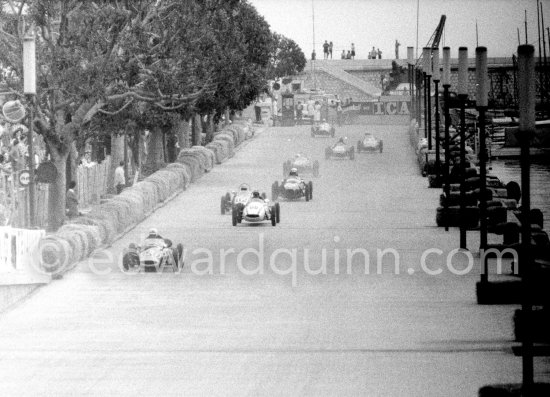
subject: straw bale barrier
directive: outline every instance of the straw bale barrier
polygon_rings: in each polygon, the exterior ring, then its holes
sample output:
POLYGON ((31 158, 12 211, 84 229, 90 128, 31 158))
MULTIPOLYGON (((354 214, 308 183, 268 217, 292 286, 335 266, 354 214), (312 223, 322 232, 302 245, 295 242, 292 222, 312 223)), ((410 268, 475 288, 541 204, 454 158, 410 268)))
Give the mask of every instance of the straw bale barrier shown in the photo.
POLYGON ((80 261, 88 257, 97 249, 111 244, 123 233, 143 220, 161 204, 180 191, 184 190, 194 181, 218 164, 233 156, 235 148, 248 137, 246 124, 238 123, 218 132, 206 147, 195 146, 181 150, 175 163, 170 164, 100 205, 95 207, 88 214, 71 219, 55 233, 46 236, 39 241, 41 267, 46 271, 55 275, 64 273, 80 261))

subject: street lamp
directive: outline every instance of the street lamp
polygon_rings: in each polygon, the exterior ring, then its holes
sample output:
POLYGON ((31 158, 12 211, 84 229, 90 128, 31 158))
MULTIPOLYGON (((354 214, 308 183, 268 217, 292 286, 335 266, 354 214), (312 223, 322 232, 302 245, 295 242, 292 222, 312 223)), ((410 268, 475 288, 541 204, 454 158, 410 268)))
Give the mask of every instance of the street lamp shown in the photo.
POLYGON ((410 114, 412 120, 415 114, 415 95, 413 87, 416 87, 416 84, 414 82, 415 78, 414 73, 414 48, 409 46, 407 49, 407 61, 408 65, 409 85, 409 93, 411 98, 410 105, 411 103, 410 114))
POLYGON ((34 105, 34 100, 36 93, 36 58, 35 39, 34 35, 26 35, 23 40, 23 67, 24 93, 28 98, 30 104, 28 136, 29 172, 30 181, 29 182, 29 221, 30 227, 33 227, 35 223, 35 194, 34 171, 33 129, 34 105))
POLYGON ((449 170, 450 164, 450 130, 449 98, 450 80, 451 69, 450 60, 450 47, 443 47, 443 67, 442 82, 444 90, 444 100, 445 106, 444 110, 445 122, 445 161, 444 172, 445 194, 446 198, 445 203, 445 217, 446 215, 445 230, 449 230, 448 222, 449 218, 448 211, 448 205, 450 193, 450 174, 449 170))
POLYGON ((439 88, 438 86, 440 79, 439 54, 439 49, 435 48, 432 53, 432 59, 433 77, 435 92, 434 103, 435 101, 435 134, 436 156, 435 165, 436 177, 436 181, 438 188, 440 185, 440 144, 439 125, 440 121, 439 106, 439 96, 438 92, 439 88))
POLYGON ((431 51, 431 47, 424 47, 423 52, 424 70, 426 74, 426 79, 427 111, 427 134, 426 136, 428 140, 428 150, 432 150, 432 145, 431 116, 432 112, 431 105, 431 82, 432 70, 431 51))
POLYGON ((466 133, 465 110, 465 106, 468 95, 468 52, 467 47, 459 47, 458 87, 458 96, 460 100, 460 183, 460 248, 466 249, 466 193, 465 174, 466 162, 465 155, 466 133))

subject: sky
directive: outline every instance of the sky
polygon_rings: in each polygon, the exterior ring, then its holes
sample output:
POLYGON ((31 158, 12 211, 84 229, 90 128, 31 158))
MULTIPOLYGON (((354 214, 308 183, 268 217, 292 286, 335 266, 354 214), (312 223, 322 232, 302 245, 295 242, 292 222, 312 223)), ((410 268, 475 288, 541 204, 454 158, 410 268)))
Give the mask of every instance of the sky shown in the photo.
MULTIPOLYGON (((445 31, 439 47, 450 46, 452 57, 458 57, 458 47, 465 46, 473 58, 477 45, 487 47, 488 57, 510 57, 517 52, 519 27, 521 44, 525 44, 525 9, 527 13, 527 42, 535 46, 535 51, 538 56, 537 9, 537 0, 248 0, 268 22, 272 30, 294 40, 302 49, 309 60, 313 47, 313 31, 317 55, 322 57, 322 45, 326 39, 334 44, 333 57, 338 58, 343 50, 348 51, 354 42, 356 50, 356 58, 366 58, 373 46, 382 51, 382 58, 395 59, 395 41, 400 42, 399 57, 406 58, 408 46, 417 48, 417 6, 418 10, 418 54, 429 41, 437 26, 442 15, 446 15, 445 31), (476 45, 476 20, 478 28, 478 41, 476 45)), ((545 26, 550 28, 550 0, 541 0, 545 26)), ((546 43, 547 54, 550 58, 550 47, 548 39, 546 43)))

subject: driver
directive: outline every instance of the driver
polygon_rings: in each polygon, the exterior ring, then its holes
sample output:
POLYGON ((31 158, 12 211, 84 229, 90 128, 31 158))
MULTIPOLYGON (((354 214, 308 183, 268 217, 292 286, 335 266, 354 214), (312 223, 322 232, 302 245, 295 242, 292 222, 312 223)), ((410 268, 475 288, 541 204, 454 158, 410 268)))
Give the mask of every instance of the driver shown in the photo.
POLYGON ((290 172, 289 173, 289 177, 293 177, 298 178, 298 172, 297 168, 291 168, 290 172))
POLYGON ((260 200, 265 201, 260 195, 259 191, 255 190, 254 192, 253 190, 252 197, 253 199, 257 199, 260 200))
POLYGON ((333 148, 339 145, 345 145, 344 138, 342 137, 340 137, 338 141, 333 145, 333 148))

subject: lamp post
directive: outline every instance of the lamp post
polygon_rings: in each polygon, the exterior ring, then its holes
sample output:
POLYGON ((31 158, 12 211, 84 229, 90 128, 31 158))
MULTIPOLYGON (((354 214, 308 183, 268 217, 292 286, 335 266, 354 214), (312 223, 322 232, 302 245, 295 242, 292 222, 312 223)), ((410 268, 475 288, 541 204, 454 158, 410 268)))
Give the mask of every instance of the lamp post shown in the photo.
POLYGON ((431 77, 432 73, 431 54, 431 47, 423 47, 423 61, 424 67, 423 67, 426 77, 426 93, 427 97, 426 106, 426 114, 427 118, 426 129, 427 132, 426 137, 428 140, 428 150, 432 150, 432 145, 431 116, 432 112, 431 105, 431 77))
POLYGON ((411 106, 410 110, 411 120, 415 114, 415 93, 413 87, 417 86, 414 82, 415 77, 414 68, 414 47, 407 47, 407 61, 408 65, 409 85, 409 91, 411 98, 410 102, 411 106))
POLYGON ((450 164, 450 131, 449 133, 450 125, 449 103, 450 75, 451 70, 450 61, 450 47, 443 47, 443 67, 442 82, 444 90, 444 100, 445 106, 444 110, 445 124, 445 155, 444 178, 444 190, 446 199, 444 208, 446 220, 445 225, 445 230, 449 231, 448 218, 448 205, 450 193, 450 174, 449 170, 450 164))
MULTIPOLYGON (((487 247, 487 197, 486 190, 487 168, 486 163, 487 159, 486 152, 486 123, 485 119, 488 102, 487 53, 486 47, 476 47, 476 105, 478 110, 479 140, 480 182, 480 194, 479 203, 480 217, 480 251, 483 252, 487 247)), ((488 282, 488 262, 484 260, 484 268, 481 277, 481 282, 488 282)))
POLYGON ((465 166, 466 161, 465 158, 466 131, 465 112, 465 105, 468 94, 467 84, 468 62, 468 54, 467 47, 459 47, 459 59, 458 82, 458 95, 460 102, 460 209, 459 213, 460 221, 460 248, 466 249, 466 205, 465 166))
POLYGON ((530 395, 534 380, 533 355, 533 343, 530 331, 532 330, 531 276, 532 272, 531 257, 530 194, 530 159, 529 155, 530 139, 535 133, 535 72, 534 49, 533 45, 520 45, 518 49, 518 66, 519 120, 519 132, 521 151, 520 155, 522 195, 521 224, 521 247, 519 259, 520 271, 522 278, 522 317, 524 322, 521 327, 526 331, 522 333, 522 351, 523 385, 525 395, 530 395))
POLYGON ((440 144, 439 125, 440 121, 439 106, 439 97, 438 92, 439 88, 438 86, 440 79, 439 54, 439 49, 437 48, 433 50, 432 55, 433 80, 434 84, 435 94, 434 100, 435 104, 435 129, 434 133, 435 135, 436 155, 435 166, 436 176, 436 180, 437 186, 439 186, 441 174, 440 171, 440 144))
POLYGON ((35 41, 35 37, 30 35, 26 35, 23 40, 23 67, 24 93, 27 97, 30 103, 28 136, 29 172, 30 179, 29 182, 29 222, 31 228, 35 225, 35 199, 34 166, 33 133, 34 101, 36 92, 36 64, 35 41))

